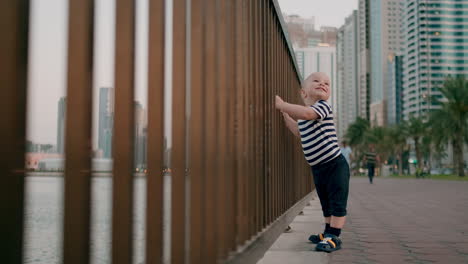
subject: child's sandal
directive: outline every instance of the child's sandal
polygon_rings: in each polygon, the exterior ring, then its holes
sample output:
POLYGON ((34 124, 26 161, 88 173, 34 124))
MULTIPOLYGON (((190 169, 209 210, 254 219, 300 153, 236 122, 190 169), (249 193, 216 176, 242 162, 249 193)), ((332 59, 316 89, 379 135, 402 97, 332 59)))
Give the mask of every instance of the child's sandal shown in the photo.
POLYGON ((322 233, 318 233, 320 234, 315 234, 310 236, 309 239, 309 241, 315 244, 316 244, 323 240, 324 238, 324 234, 322 233))
POLYGON ((318 243, 316 247, 316 251, 321 251, 329 253, 337 250, 341 249, 341 243, 342 245, 341 239, 333 235, 329 234, 327 234, 323 240, 318 243))

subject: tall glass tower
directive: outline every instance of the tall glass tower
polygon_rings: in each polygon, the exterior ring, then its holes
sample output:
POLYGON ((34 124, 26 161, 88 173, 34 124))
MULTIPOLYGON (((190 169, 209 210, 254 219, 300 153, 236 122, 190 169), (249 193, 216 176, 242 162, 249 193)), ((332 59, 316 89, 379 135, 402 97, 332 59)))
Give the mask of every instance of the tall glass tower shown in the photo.
POLYGON ((58 103, 58 110, 57 131, 57 153, 62 154, 64 154, 65 149, 64 145, 65 137, 65 128, 66 108, 66 97, 61 97, 58 103))
POLYGON ((390 54, 401 55, 403 41, 401 27, 403 14, 404 0, 371 0, 369 5, 370 11, 370 76, 370 120, 372 124, 382 126, 386 124, 386 93, 388 81, 387 78, 388 66, 387 59, 390 54))
POLYGON ((113 88, 100 88, 99 97, 99 117, 98 140, 98 146, 102 151, 102 158, 112 158, 112 146, 113 128, 114 106, 114 93, 113 88))
POLYGON ((437 88, 442 85, 445 78, 449 75, 468 75, 468 0, 406 0, 404 25, 405 37, 405 42, 403 97, 403 115, 406 120, 412 115, 418 116, 438 107, 431 102, 432 97, 442 97, 437 88))
POLYGON ((355 9, 352 14, 345 19, 345 24, 339 29, 337 37, 337 81, 335 114, 337 130, 339 138, 344 138, 349 125, 354 122, 359 115, 358 108, 359 97, 358 90, 358 31, 358 14, 355 9))

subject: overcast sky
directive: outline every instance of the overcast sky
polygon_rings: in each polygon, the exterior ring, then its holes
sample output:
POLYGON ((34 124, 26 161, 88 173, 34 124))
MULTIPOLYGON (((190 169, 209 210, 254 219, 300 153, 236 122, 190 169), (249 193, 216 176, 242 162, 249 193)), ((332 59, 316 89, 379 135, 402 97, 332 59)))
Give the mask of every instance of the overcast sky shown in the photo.
POLYGON ((278 0, 283 13, 292 14, 297 14, 306 18, 315 17, 316 24, 320 26, 332 26, 339 27, 344 24, 344 19, 352 13, 352 11, 358 8, 358 0, 285 0, 278 0))
MULTIPOLYGON (((37 143, 49 143, 56 144, 57 128, 57 110, 60 97, 65 96, 66 78, 67 0, 31 0, 30 36, 29 65, 28 83, 29 87, 28 100, 28 128, 27 137, 37 143)), ((113 25, 114 21, 114 0, 96 0, 95 39, 95 58, 94 65, 95 69, 94 82, 94 107, 97 108, 98 96, 98 88, 103 87, 113 87, 113 59, 114 47, 113 43, 114 33, 113 25)), ((344 19, 357 7, 357 0, 328 0, 324 1, 306 0, 278 0, 283 13, 296 14, 308 18, 314 16, 317 26, 323 25, 339 27, 344 23, 344 19)), ((135 81, 136 99, 146 105, 146 69, 147 29, 146 20, 147 0, 137 0, 136 71, 135 81)), ((97 135, 97 118, 95 114, 93 135, 97 135)))

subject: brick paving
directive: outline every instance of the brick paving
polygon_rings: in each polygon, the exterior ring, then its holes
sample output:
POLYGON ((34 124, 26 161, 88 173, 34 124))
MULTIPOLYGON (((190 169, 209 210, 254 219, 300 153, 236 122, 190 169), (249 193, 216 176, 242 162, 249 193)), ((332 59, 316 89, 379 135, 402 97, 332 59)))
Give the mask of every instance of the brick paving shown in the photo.
POLYGON ((361 177, 353 177, 351 181, 348 207, 349 211, 347 223, 342 234, 343 243, 343 249, 330 255, 330 263, 446 263, 451 264, 468 263, 468 182, 444 181, 421 179, 399 179, 375 178, 373 185, 369 184, 367 178, 361 177))

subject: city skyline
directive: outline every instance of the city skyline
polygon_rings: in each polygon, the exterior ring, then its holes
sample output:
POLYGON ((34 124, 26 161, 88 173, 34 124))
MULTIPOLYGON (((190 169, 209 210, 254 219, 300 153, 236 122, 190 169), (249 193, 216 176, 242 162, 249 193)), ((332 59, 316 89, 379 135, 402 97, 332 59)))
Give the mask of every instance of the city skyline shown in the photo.
MULTIPOLYGON (((30 40, 32 44, 29 48, 28 99, 27 139, 44 144, 57 144, 58 128, 57 102, 62 97, 66 96, 66 63, 67 37, 67 1, 57 0, 32 0, 30 14, 30 40)), ((114 9, 114 0, 100 0, 96 2, 95 15, 95 49, 93 93, 93 147, 97 149, 98 141, 98 115, 99 87, 114 87, 113 73, 114 69, 114 29, 113 24, 115 20, 114 9)), ((344 20, 346 14, 358 5, 356 0, 335 0, 324 2, 318 5, 305 0, 278 0, 282 11, 289 14, 294 13, 308 17, 315 17, 318 25, 339 26, 344 20), (340 10, 335 10, 335 6, 340 6, 340 10)), ((135 65, 135 99, 141 102, 143 106, 147 105, 146 87, 147 83, 147 23, 148 0, 137 0, 137 19, 135 65)))
MULTIPOLYGON (((67 24, 67 1, 57 0, 32 0, 30 11, 30 31, 29 62, 28 87, 27 139, 36 142, 44 144, 57 144, 56 139, 58 135, 58 123, 57 102, 62 97, 66 97, 66 76, 67 24)), ((93 144, 93 149, 98 147, 98 115, 99 91, 100 87, 114 87, 113 75, 114 71, 114 43, 115 31, 113 26, 115 19, 115 15, 112 11, 116 8, 113 0, 98 0, 95 7, 95 46, 93 92, 93 144)), ((147 43, 148 39, 146 33, 148 29, 146 22, 147 18, 148 0, 139 0, 137 6, 135 66, 135 99, 146 107, 147 103, 145 91, 147 84, 147 43)))
POLYGON ((394 54, 398 55, 402 53, 403 43, 401 32, 403 20, 404 0, 371 0, 370 3, 370 66, 371 72, 370 77, 370 94, 371 98, 370 105, 370 120, 372 124, 380 126, 386 125, 386 94, 385 89, 389 82, 387 74, 388 57, 394 54))
POLYGON ((442 86, 447 75, 463 75, 468 76, 467 44, 468 29, 465 18, 468 6, 468 1, 449 3, 442 1, 430 1, 424 0, 420 1, 408 0, 404 15, 405 19, 404 30, 408 32, 405 37, 407 50, 405 50, 403 64, 409 66, 404 69, 403 76, 403 114, 406 118, 410 115, 423 115, 429 111, 440 107, 431 101, 432 98, 442 98, 442 93, 436 88, 442 86))
MULTIPOLYGON (((104 158, 108 158, 112 149, 111 145, 109 145, 109 141, 112 141, 113 129, 114 107, 113 88, 107 87, 100 87, 99 106, 99 116, 98 137, 97 141, 98 143, 97 148, 93 148, 93 150, 102 150, 104 158)), ((64 96, 59 99, 57 103, 57 137, 54 144, 34 141, 28 139, 28 144, 31 144, 39 146, 49 146, 53 147, 55 153, 64 154, 65 142, 65 130, 66 108, 67 97, 64 96)), ((147 121, 147 111, 139 101, 134 101, 135 113, 135 137, 146 137, 147 121)), ((29 149, 28 152, 32 152, 29 149)))
MULTIPOLYGON (((465 51, 468 31, 464 17, 468 8, 468 0, 447 3, 441 0, 387 0, 383 1, 369 0, 359 0, 358 23, 345 23, 342 28, 348 27, 360 32, 357 38, 358 50, 353 49, 351 44, 341 44, 346 38, 340 29, 337 45, 338 77, 351 77, 338 87, 339 98, 345 98, 345 104, 338 104, 338 129, 339 138, 343 139, 347 132, 346 124, 362 124, 361 122, 353 123, 358 119, 348 114, 356 112, 351 108, 355 105, 349 98, 358 97, 359 116, 365 118, 376 131, 391 131, 385 129, 396 129, 400 131, 407 125, 406 121, 419 120, 424 124, 431 116, 430 112, 441 108, 441 103, 433 99, 444 100, 441 90, 447 77, 468 77, 468 61, 464 59, 468 55, 465 51), (350 82, 354 83, 355 77, 359 84, 357 91, 350 86, 350 82), (351 60, 340 60, 340 51, 351 60), (346 74, 356 68, 358 73, 346 74)), ((436 164, 453 164, 453 142, 441 151, 448 153, 446 157, 429 156, 428 162, 436 164)), ((417 143, 413 137, 405 140, 416 153, 417 143)))

